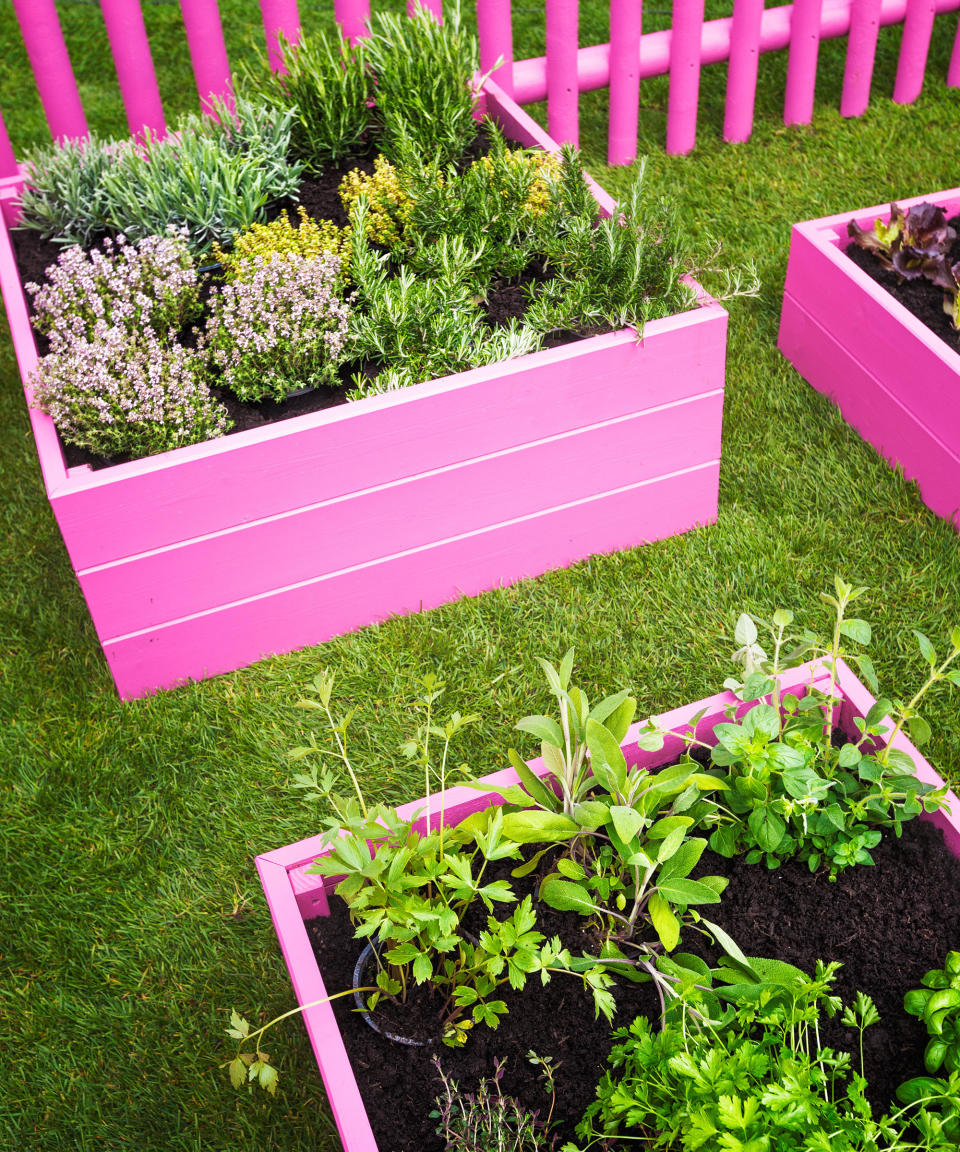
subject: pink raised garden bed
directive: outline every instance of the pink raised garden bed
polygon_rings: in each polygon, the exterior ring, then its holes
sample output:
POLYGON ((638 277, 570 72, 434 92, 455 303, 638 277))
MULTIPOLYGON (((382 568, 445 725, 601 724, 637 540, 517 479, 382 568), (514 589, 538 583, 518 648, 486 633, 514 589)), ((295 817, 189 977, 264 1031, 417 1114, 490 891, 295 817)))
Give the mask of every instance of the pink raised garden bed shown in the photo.
MULTIPOLYGON (((782 352, 812 386, 838 404, 846 420, 890 462, 901 466, 906 477, 917 481, 924 501, 934 512, 960 526, 960 353, 940 339, 844 255, 849 219, 869 229, 877 218, 889 220, 889 204, 797 224, 793 229, 778 344, 782 352)), ((960 188, 897 202, 905 209, 928 200, 944 208, 948 218, 960 212, 960 188)))
MULTIPOLYGON (((308 937, 305 922, 329 914, 328 896, 338 881, 306 873, 306 868, 323 850, 319 835, 256 857, 256 864, 297 999, 304 1006, 328 995, 308 937)), ((345 1152, 379 1152, 330 1003, 306 1009, 303 1016, 345 1152)), ((498 789, 519 782, 516 773, 508 768, 485 777, 488 793, 455 787, 431 797, 430 814, 437 818, 443 810, 445 822, 453 824, 499 800, 498 789)), ((697 737, 709 741, 713 727, 726 718, 726 710, 737 702, 731 693, 725 692, 661 715, 657 719, 662 728, 676 732, 688 729, 691 718, 705 710, 697 725, 697 737)), ((850 736, 858 735, 853 718, 865 716, 876 700, 842 661, 838 662, 837 687, 843 703, 834 721, 850 736)), ((659 753, 642 752, 636 744, 639 725, 633 725, 622 747, 629 765, 647 770, 671 763, 686 747, 679 737, 668 739, 659 753)), ((948 850, 960 858, 960 803, 952 791, 947 798, 953 814, 941 811, 920 816, 943 829, 948 850)), ((781 676, 782 689, 803 696, 805 684, 827 685, 830 675, 822 663, 810 662, 781 676)), ((943 781, 907 738, 899 734, 894 745, 913 757, 919 780, 941 787, 943 781)), ((422 799, 397 810, 406 818, 428 808, 422 799)), ((539 777, 547 774, 541 760, 528 762, 539 777)), ((742 703, 737 709, 738 717, 753 705, 742 703)))
MULTIPOLYGON (((641 344, 628 329, 100 471, 66 466, 51 419, 30 411, 46 489, 120 696, 129 697, 238 668, 264 656, 310 645, 399 613, 413 612, 570 564, 582 558, 660 539, 716 520, 727 315, 705 296, 696 310, 648 324, 641 344)), ((15 220, 21 181, 0 182, 0 280, 23 381, 35 368, 37 354, 6 228, 15 220)), ((511 137, 527 145, 557 147, 492 81, 483 89, 486 108, 511 137)), ((597 200, 608 215, 615 203, 597 188, 597 200)))

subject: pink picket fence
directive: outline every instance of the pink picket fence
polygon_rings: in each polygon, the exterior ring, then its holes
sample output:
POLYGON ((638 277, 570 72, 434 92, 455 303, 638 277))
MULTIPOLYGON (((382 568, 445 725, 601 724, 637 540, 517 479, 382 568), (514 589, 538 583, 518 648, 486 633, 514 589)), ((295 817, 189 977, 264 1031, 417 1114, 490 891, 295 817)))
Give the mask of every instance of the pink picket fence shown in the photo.
MULTIPOLYGON (((820 41, 848 36, 841 108, 843 116, 862 115, 869 101, 879 29, 885 25, 904 24, 893 97, 897 103, 911 104, 921 93, 936 16, 960 9, 960 0, 807 0, 765 9, 764 0, 735 0, 732 17, 704 20, 704 0, 674 0, 672 29, 643 33, 642 0, 609 0, 609 43, 578 47, 579 0, 545 0, 545 56, 514 60, 511 0, 476 0, 482 71, 492 70, 499 87, 520 104, 548 101, 548 132, 556 141, 578 143, 579 93, 609 87, 608 162, 626 165, 636 157, 640 81, 648 77, 669 75, 666 151, 680 155, 695 145, 702 66, 729 62, 723 138, 740 142, 751 136, 760 53, 785 50, 789 53, 784 102, 784 123, 807 124, 812 118, 820 41)), ((49 125, 55 138, 86 136, 87 124, 53 0, 12 0, 49 125)), ((131 131, 164 129, 164 115, 139 0, 99 0, 131 131)), ((217 0, 179 0, 201 105, 230 91, 230 73, 217 0)), ((295 39, 299 26, 298 0, 259 0, 270 59, 276 64, 277 33, 295 39)), ((334 0, 334 14, 348 36, 361 36, 370 13, 370 0, 334 0)), ((0 178, 16 174, 16 159, 0 114, 0 178)), ((960 33, 958 29, 946 78, 948 86, 960 87, 960 33)), ((423 6, 442 16, 442 0, 422 0, 423 6)))

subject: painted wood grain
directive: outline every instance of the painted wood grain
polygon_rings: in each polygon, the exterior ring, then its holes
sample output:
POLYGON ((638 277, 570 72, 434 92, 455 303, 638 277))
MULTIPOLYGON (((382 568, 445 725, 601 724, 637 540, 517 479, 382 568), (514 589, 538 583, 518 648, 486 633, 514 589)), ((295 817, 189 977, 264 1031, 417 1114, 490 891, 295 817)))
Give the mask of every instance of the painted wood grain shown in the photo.
POLYGON ((110 564, 77 572, 99 636, 113 637, 377 559, 576 500, 720 459, 723 392, 718 390, 703 396, 671 403, 392 482, 110 564))
POLYGON ((641 346, 630 331, 588 340, 243 433, 93 473, 73 474, 52 500, 74 565, 79 570, 418 473, 720 387, 723 381, 726 314, 714 305, 648 326, 641 346))
POLYGON ((812 386, 832 399, 838 406, 847 422, 889 462, 902 467, 905 477, 918 482, 924 502, 935 512, 960 528, 960 457, 914 414, 871 372, 803 308, 792 295, 784 298, 778 346, 798 371, 812 386))
POLYGON ((610 552, 663 538, 715 520, 719 466, 714 463, 683 473, 600 494, 541 513, 343 571, 122 638, 105 641, 103 647, 121 696, 130 697, 189 678, 201 678, 240 667, 265 656, 317 643, 393 615, 417 611, 534 576, 592 554, 610 552))

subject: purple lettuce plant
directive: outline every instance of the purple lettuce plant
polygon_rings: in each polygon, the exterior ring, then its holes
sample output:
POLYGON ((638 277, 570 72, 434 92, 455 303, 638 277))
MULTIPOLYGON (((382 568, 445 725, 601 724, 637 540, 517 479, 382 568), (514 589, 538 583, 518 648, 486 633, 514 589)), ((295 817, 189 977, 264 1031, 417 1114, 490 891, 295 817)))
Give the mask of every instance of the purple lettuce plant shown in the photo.
POLYGON ((202 356, 175 343, 172 332, 160 336, 148 326, 137 334, 99 320, 93 327, 92 338, 68 340, 42 359, 31 381, 34 403, 52 417, 65 441, 106 457, 125 455, 137 458, 210 439, 228 432, 230 424, 225 407, 212 396, 205 380, 202 356))
POLYGON ((924 279, 945 290, 944 310, 950 318, 954 328, 960 329, 960 262, 950 261, 950 253, 957 233, 947 222, 944 210, 929 202, 913 206, 905 212, 896 203, 892 203, 889 224, 877 219, 872 230, 863 229, 854 221, 848 222, 848 234, 856 245, 874 253, 883 266, 894 271, 902 280, 924 279))
POLYGON ((52 351, 65 351, 74 340, 91 341, 99 327, 118 328, 132 335, 147 329, 160 336, 196 317, 200 309, 198 273, 187 246, 187 229, 170 230, 166 236, 149 236, 131 245, 122 234, 104 241, 102 248, 86 252, 78 246, 67 248, 46 271, 47 282, 42 286, 29 282, 25 286, 34 303, 34 326, 49 337, 52 351))
POLYGON ((295 390, 336 382, 336 370, 344 355, 350 306, 336 296, 340 257, 328 252, 311 259, 295 253, 276 253, 268 259, 255 261, 242 279, 212 290, 205 336, 211 364, 222 373, 222 382, 244 401, 281 400, 295 390))

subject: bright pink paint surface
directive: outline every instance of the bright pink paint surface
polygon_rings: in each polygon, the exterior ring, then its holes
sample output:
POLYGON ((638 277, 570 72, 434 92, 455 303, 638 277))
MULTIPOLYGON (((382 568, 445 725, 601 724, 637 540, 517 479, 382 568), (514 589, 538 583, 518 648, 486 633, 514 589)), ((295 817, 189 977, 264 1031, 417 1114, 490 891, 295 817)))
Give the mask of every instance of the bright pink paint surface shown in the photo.
MULTIPOLYGON (((305 871, 314 858, 325 851, 319 835, 256 857, 256 863, 298 1003, 304 1006, 342 989, 326 989, 306 932, 305 920, 329 914, 327 895, 336 882, 305 871)), ((339 1129, 344 1152, 378 1152, 332 1008, 325 1004, 305 1010, 304 1020, 339 1129)), ((397 809, 404 818, 438 819, 442 810, 446 823, 453 824, 499 800, 498 790, 519 782, 513 769, 503 769, 484 778, 487 793, 457 787, 397 809)), ((704 711, 696 730, 698 737, 709 742, 713 726, 725 718, 725 710, 737 701, 727 691, 656 717, 659 727, 675 733, 689 730, 691 718, 704 711)), ((847 732, 855 734, 854 716, 865 716, 875 699, 841 660, 835 683, 843 702, 838 721, 847 732)), ((649 770, 672 761, 686 747, 678 735, 668 739, 658 753, 642 752, 637 745, 640 723, 629 730, 623 748, 629 766, 649 770)), ((828 688, 831 676, 824 665, 813 662, 787 672, 781 679, 781 689, 801 696, 807 684, 828 688)), ((960 857, 960 800, 950 791, 947 798, 952 811, 920 816, 942 828, 948 849, 960 857)), ((906 737, 900 735, 893 744, 913 758, 920 779, 937 787, 944 783, 906 737)), ((541 778, 547 773, 540 759, 529 761, 529 767, 541 778)), ((753 705, 739 704, 736 714, 741 715, 753 705)))
MULTIPOLYGON (((877 218, 889 219, 888 204, 796 225, 793 231, 778 346, 809 383, 835 400, 851 425, 887 459, 902 466, 907 479, 917 479, 925 502, 940 515, 960 525, 960 406, 955 402, 960 375, 960 353, 939 338, 844 255, 847 221, 853 219, 866 228, 877 218)), ((903 208, 929 200, 945 208, 949 217, 960 210, 960 188, 901 201, 903 208)))
MULTIPOLYGON (((716 518, 726 331, 724 310, 704 296, 697 310, 648 324, 641 343, 629 329, 108 469, 66 468, 51 420, 38 411, 30 411, 48 493, 119 691, 125 697, 234 669, 266 655, 293 650, 362 626, 516 581, 591 555, 638 545, 712 522, 716 518)), ((36 365, 35 347, 5 228, 0 234, 0 273, 14 344, 25 380, 36 365)), ((484 106, 522 143, 558 146, 490 81, 483 91, 484 106)), ((607 215, 615 203, 597 188, 597 201, 607 215)), ((0 192, 12 205, 16 183, 0 192)))

